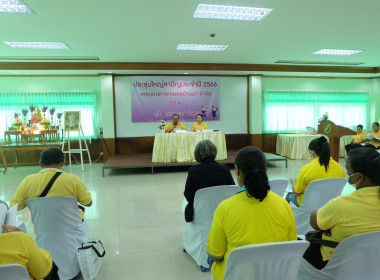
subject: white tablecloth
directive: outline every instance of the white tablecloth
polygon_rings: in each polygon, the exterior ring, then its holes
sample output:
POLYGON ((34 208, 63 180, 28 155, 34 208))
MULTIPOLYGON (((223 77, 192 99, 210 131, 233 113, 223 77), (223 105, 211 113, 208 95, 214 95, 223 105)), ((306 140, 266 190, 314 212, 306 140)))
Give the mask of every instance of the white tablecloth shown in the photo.
MULTIPOLYGON (((296 134, 278 134, 277 136, 276 149, 276 153, 282 156, 285 156, 291 159, 310 159, 312 158, 309 152, 308 147, 309 143, 314 139, 325 135, 318 135, 296 134)), ((350 143, 352 139, 352 135, 347 136, 342 136, 340 139, 340 149, 339 156, 344 158, 345 154, 345 150, 344 146, 349 143, 350 143)), ((327 139, 329 137, 325 136, 327 139)))
POLYGON ((194 152, 196 146, 199 141, 207 139, 214 143, 217 149, 217 153, 216 160, 222 160, 227 158, 227 152, 225 136, 224 132, 206 132, 202 133, 198 132, 188 132, 186 133, 156 133, 154 142, 152 158, 152 162, 166 163, 171 162, 188 162, 195 161, 194 152))

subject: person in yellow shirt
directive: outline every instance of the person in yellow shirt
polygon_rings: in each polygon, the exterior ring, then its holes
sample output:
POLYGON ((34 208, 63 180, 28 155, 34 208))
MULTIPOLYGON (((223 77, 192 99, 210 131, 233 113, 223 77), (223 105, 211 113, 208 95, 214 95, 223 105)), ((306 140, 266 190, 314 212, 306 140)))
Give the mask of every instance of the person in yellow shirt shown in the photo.
POLYGON ((208 127, 206 123, 203 123, 203 116, 200 114, 198 114, 197 117, 197 122, 192 125, 191 131, 194 132, 197 130, 200 130, 201 131, 205 129, 208 129, 208 127))
MULTIPOLYGON (((7 226, 3 226, 4 233, 0 234, 0 265, 15 264, 19 264, 25 267, 29 274, 31 280, 36 279, 59 279, 57 273, 56 267, 53 263, 50 253, 43 249, 38 247, 38 246, 31 236, 19 231, 18 227, 7 226)), ((0 274, 0 278, 3 279, 1 276, 0 274)))
MULTIPOLYGON (((369 136, 378 138, 380 139, 380 129, 379 124, 378 122, 374 122, 372 125, 372 131, 373 132, 369 133, 369 136)), ((379 149, 380 147, 380 140, 373 138, 375 139, 369 141, 368 144, 373 146, 377 149, 379 149)))
MULTIPOLYGON (((372 148, 352 149, 349 153, 346 162, 346 166, 349 184, 355 185, 356 191, 346 196, 340 196, 333 199, 321 208, 312 212, 310 218, 310 224, 314 229, 323 231, 322 239, 339 242, 348 237, 354 235, 372 232, 380 230, 380 154, 372 148)), ((330 259, 335 249, 330 247, 311 244, 306 251, 303 257, 311 264, 318 269, 324 268, 330 259)))
POLYGON ((321 179, 332 178, 344 178, 346 174, 342 166, 331 157, 330 156, 330 149, 329 144, 324 136, 320 137, 312 140, 309 144, 308 148, 313 158, 313 161, 303 167, 300 171, 297 178, 290 179, 291 185, 292 183, 293 192, 287 194, 286 199, 289 203, 290 201, 294 204, 299 207, 302 202, 304 194, 309 184, 313 181, 321 179))
POLYGON ((289 204, 284 199, 273 192, 270 189, 266 172, 266 161, 265 156, 261 150, 255 147, 244 147, 237 155, 235 160, 237 183, 241 188, 237 194, 230 198, 221 202, 215 211, 208 238, 207 247, 213 280, 223 280, 225 269, 229 254, 233 249, 248 245, 261 244, 261 243, 291 241, 297 239, 296 226, 293 214, 289 204))
POLYGON ((165 128, 165 132, 170 133, 174 131, 176 130, 174 129, 180 129, 185 130, 187 129, 185 125, 179 121, 180 118, 178 114, 173 114, 172 118, 172 122, 169 123, 165 128))
MULTIPOLYGON (((10 203, 12 206, 18 203, 18 210, 24 209, 26 207, 25 200, 40 197, 45 188, 53 177, 54 176, 59 174, 51 188, 46 195, 46 197, 63 196, 71 196, 76 197, 77 201, 81 204, 88 207, 92 206, 92 201, 91 194, 80 178, 74 175, 66 173, 61 170, 64 162, 64 155, 62 151, 56 148, 48 148, 43 150, 40 157, 40 164, 43 169, 39 173, 27 176, 20 184, 12 198, 10 203)), ((79 210, 82 219, 84 219, 84 214, 82 209, 79 210)))
POLYGON ((363 130, 363 125, 359 124, 356 128, 357 128, 357 135, 353 135, 351 143, 346 145, 345 148, 347 154, 351 149, 356 147, 360 147, 362 143, 364 143, 367 141, 365 137, 368 134, 364 131, 363 130))

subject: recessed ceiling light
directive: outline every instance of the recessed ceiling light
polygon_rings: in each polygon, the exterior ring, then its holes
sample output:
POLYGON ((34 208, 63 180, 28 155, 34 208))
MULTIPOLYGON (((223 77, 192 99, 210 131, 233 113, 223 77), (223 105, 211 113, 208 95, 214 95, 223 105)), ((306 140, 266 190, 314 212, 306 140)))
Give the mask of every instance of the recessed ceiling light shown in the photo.
POLYGON ((349 50, 331 49, 322 49, 318 51, 311 54, 322 55, 331 55, 340 56, 351 55, 362 52, 361 50, 349 50))
POLYGON ((30 14, 34 12, 25 4, 25 3, 20 0, 0 0, 0 12, 9 13, 23 13, 30 14))
POLYGON ((69 49, 69 46, 64 43, 60 42, 9 42, 5 41, 4 43, 14 48, 21 48, 40 49, 69 49))
POLYGON ((267 8, 247 7, 235 6, 213 5, 203 4, 199 4, 193 16, 195 18, 217 19, 230 20, 260 21, 274 9, 267 8))
POLYGON ((192 51, 215 51, 219 52, 224 51, 227 47, 228 49, 228 45, 211 45, 193 44, 178 44, 177 49, 177 50, 192 51))
POLYGON ((184 73, 186 75, 189 73, 184 73))

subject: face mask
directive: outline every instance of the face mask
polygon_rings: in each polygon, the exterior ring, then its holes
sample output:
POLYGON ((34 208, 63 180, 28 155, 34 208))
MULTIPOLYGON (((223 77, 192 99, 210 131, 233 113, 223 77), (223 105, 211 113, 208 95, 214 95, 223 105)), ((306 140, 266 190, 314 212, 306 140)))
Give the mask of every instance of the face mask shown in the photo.
POLYGON ((348 175, 347 173, 346 178, 347 182, 352 185, 356 185, 356 183, 354 183, 350 182, 350 179, 351 177, 356 175, 360 173, 355 173, 351 175, 348 175))

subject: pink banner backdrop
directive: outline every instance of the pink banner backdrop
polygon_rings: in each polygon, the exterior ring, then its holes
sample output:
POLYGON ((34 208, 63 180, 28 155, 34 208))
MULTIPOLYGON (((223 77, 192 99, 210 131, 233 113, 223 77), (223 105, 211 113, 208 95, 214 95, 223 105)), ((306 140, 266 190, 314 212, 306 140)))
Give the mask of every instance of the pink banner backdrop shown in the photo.
POLYGON ((131 77, 131 88, 132 122, 157 122, 163 119, 170 120, 173 114, 179 114, 181 121, 196 121, 196 114, 202 114, 205 121, 220 120, 220 79, 216 77, 177 77, 159 76, 155 77, 137 76, 131 77))

